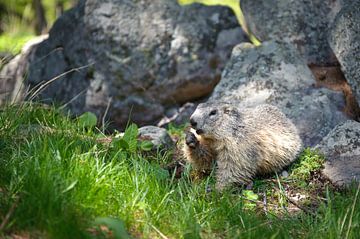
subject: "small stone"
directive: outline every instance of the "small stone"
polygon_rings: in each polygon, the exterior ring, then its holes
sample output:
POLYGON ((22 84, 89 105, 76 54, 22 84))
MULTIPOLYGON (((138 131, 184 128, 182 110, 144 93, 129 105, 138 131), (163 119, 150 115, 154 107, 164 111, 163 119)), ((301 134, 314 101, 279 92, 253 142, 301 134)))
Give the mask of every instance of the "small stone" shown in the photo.
POLYGON ((211 193, 213 190, 211 186, 210 185, 206 185, 206 193, 211 193))
POLYGON ((250 183, 246 185, 246 190, 252 190, 254 185, 254 183, 252 180, 250 183))
POLYGON ((306 198, 306 195, 301 194, 299 193, 294 194, 296 195, 290 196, 290 200, 291 199, 296 202, 300 201, 301 200, 306 198))
POLYGON ((281 174, 281 177, 286 178, 290 175, 289 174, 286 170, 283 170, 281 174))
POLYGON ((158 127, 154 126, 146 126, 139 128, 139 136, 138 134, 139 139, 141 139, 148 140, 152 142, 154 146, 153 147, 155 150, 159 148, 171 149, 174 147, 174 143, 169 135, 165 129, 163 128, 158 127))

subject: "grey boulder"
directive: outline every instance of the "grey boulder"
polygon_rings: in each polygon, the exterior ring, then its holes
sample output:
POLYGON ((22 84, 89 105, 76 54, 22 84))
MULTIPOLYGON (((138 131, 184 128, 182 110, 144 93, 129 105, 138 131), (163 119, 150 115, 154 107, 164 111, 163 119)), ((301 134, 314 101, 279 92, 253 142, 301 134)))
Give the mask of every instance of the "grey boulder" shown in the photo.
POLYGON ((360 103, 360 1, 347 1, 343 3, 343 7, 337 16, 333 24, 328 38, 330 45, 334 52, 341 65, 341 68, 357 99, 357 102, 360 103))
POLYGON ((243 107, 252 107, 263 103, 271 104, 278 107, 291 119, 298 129, 301 137, 305 146, 314 146, 332 129, 339 123, 344 121, 348 118, 341 112, 345 105, 344 98, 342 93, 334 92, 324 88, 318 88, 314 86, 315 80, 310 70, 297 51, 291 44, 286 43, 268 42, 264 42, 260 47, 254 47, 253 45, 244 43, 236 46, 233 50, 232 56, 223 72, 221 80, 210 97, 209 101, 215 101, 232 102, 243 107))
POLYGON ((342 0, 270 0, 241 0, 241 6, 250 29, 261 41, 277 40, 294 44, 305 59, 308 64, 325 65, 331 65, 337 62, 335 57, 331 50, 327 41, 328 30, 336 14, 341 8, 342 0))
POLYGON ((326 160, 322 173, 334 184, 341 187, 350 185, 354 181, 360 181, 360 123, 355 121, 350 120, 337 125, 315 148, 325 155, 326 160))

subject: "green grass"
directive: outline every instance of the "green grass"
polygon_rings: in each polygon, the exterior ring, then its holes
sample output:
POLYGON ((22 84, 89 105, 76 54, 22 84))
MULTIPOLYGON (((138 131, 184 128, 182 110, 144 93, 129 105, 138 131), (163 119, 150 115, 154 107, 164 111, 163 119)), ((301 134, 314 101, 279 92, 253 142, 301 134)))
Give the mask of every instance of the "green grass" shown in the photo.
POLYGON ((6 17, 2 17, 4 28, 4 32, 0 36, 0 52, 6 53, 10 53, 14 55, 19 53, 26 42, 35 37, 33 30, 26 24, 26 22, 17 17, 9 15, 4 16, 6 17))
POLYGON ((7 106, 0 110, 0 225, 5 224, 0 232, 0 238, 29 233, 35 238, 108 238, 109 235, 104 228, 96 230, 99 220, 110 228, 112 222, 119 230, 122 221, 129 235, 136 238, 221 238, 357 238, 360 230, 360 205, 356 187, 341 192, 325 188, 318 195, 323 197, 310 214, 301 210, 296 213, 290 213, 284 210, 280 213, 270 208, 263 210, 261 192, 281 185, 285 188, 288 183, 292 181, 295 189, 307 190, 294 182, 298 180, 308 182, 318 167, 310 168, 310 177, 303 177, 307 164, 302 163, 317 155, 310 151, 305 151, 299 162, 292 168, 288 179, 274 178, 257 180, 250 198, 237 190, 220 193, 214 191, 208 192, 207 187, 214 187, 214 180, 210 177, 198 183, 191 183, 188 170, 181 179, 176 179, 162 167, 172 159, 165 155, 158 155, 150 161, 138 150, 134 152, 125 152, 111 144, 103 144, 96 140, 104 135, 95 128, 83 128, 78 121, 66 116, 61 110, 28 103, 20 106, 7 106), (249 207, 249 203, 253 203, 256 207, 249 207), (254 198, 252 194, 260 195, 254 198))
MULTIPOLYGON (((35 18, 35 14, 32 8, 32 0, 5 0, 2 4, 4 8, 0 15, 0 28, 4 31, 0 35, 0 52, 9 53, 15 55, 20 53, 21 49, 26 42, 34 37, 35 35, 33 23, 35 18)), ((48 26, 47 28, 50 29, 56 19, 56 7, 57 1, 51 0, 41 0, 44 8, 48 26)), ((67 10, 72 7, 74 1, 68 0, 61 0, 64 4, 64 9, 67 10)))
POLYGON ((0 35, 0 52, 4 52, 13 54, 14 55, 18 54, 21 50, 25 43, 34 37, 35 36, 30 33, 21 33, 13 35, 8 34, 4 34, 0 35))
MULTIPOLYGON (((317 152, 310 150, 312 149, 306 148, 299 157, 299 158, 291 167, 291 173, 290 178, 292 178, 296 180, 299 184, 304 183, 305 183, 310 180, 313 172, 319 170, 324 162, 325 158, 317 152)), ((301 185, 305 187, 307 186, 305 185, 301 185)))

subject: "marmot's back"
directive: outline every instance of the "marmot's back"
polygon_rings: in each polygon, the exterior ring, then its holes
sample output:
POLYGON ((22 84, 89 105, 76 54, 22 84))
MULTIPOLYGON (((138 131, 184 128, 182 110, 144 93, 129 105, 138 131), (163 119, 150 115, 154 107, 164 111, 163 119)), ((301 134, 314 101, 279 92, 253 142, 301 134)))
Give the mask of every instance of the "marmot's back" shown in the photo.
POLYGON ((281 170, 282 168, 286 166, 294 160, 301 149, 302 143, 296 128, 290 120, 276 107, 269 105, 261 105, 251 109, 246 109, 248 117, 246 120, 248 125, 254 125, 253 131, 248 132, 249 140, 253 139, 255 144, 252 146, 259 150, 261 158, 258 161, 258 166, 257 173, 269 173, 281 170))

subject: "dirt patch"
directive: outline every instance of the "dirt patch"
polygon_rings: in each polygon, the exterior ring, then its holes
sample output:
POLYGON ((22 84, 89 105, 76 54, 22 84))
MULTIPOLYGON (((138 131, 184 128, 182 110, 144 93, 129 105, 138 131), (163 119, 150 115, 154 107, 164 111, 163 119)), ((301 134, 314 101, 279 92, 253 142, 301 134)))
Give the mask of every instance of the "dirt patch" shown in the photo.
POLYGON ((342 71, 340 66, 323 66, 309 65, 310 68, 316 80, 316 87, 325 87, 335 91, 340 91, 344 93, 346 104, 344 111, 348 116, 360 122, 360 108, 353 93, 351 88, 346 79, 342 71))

